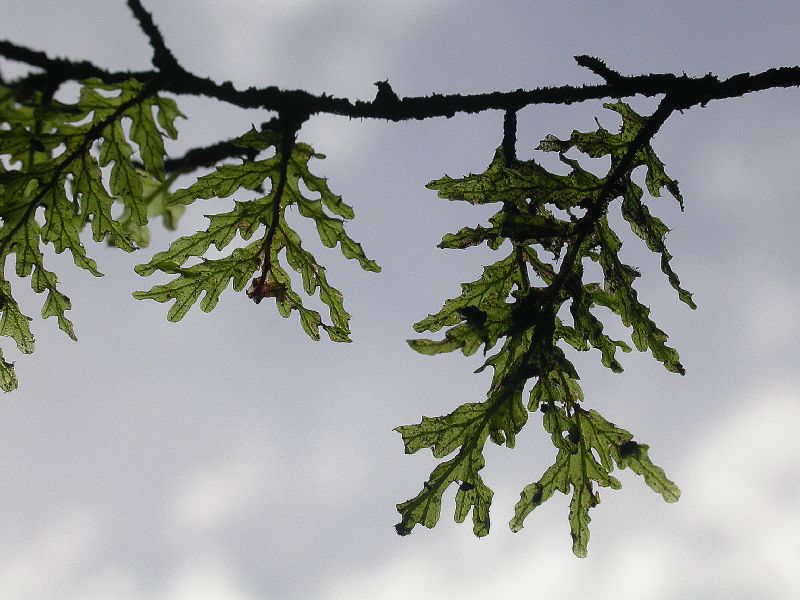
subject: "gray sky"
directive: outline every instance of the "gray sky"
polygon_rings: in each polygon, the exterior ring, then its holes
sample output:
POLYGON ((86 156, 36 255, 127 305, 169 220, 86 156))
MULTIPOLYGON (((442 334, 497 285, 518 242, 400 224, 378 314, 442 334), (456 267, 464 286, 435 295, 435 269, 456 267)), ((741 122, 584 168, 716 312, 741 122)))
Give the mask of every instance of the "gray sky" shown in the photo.
MULTIPOLYGON (((680 181, 687 208, 683 214, 667 199, 650 203, 673 229, 668 238, 676 269, 700 306, 694 313, 680 303, 643 245, 627 234, 624 256, 644 271, 639 293, 681 354, 687 376, 667 374, 649 355, 625 355, 622 376, 605 371, 595 352, 576 358, 589 405, 651 446, 651 456, 683 490, 682 500, 669 506, 626 471, 621 492, 605 491, 592 519, 588 559, 571 555, 566 497, 559 494, 528 517, 524 531, 513 535, 506 526, 523 486, 538 478, 555 453, 534 415, 513 450, 489 447, 484 478, 494 491, 491 535, 480 540, 452 520, 454 491, 446 496, 439 526, 401 538, 394 533, 395 504, 415 495, 436 462, 428 452, 406 457, 394 428, 484 398, 488 374, 473 375, 480 358, 418 356, 405 345, 413 322, 434 311, 491 260, 487 249, 460 252, 435 249, 442 234, 483 220, 489 211, 439 201, 423 184, 446 173, 454 177, 485 169, 501 137, 500 113, 399 124, 316 117, 299 136, 329 157, 314 166, 357 212, 349 231, 384 268, 380 275, 364 273, 333 250, 316 253, 353 315, 353 344, 312 343, 293 319, 281 319, 269 301, 258 305, 229 290, 210 316, 194 309, 179 325, 166 323, 166 305, 132 300, 130 292, 152 286, 131 270, 169 240, 158 230, 149 249, 130 256, 91 246, 105 278, 78 273, 64 255, 49 258, 73 304, 78 343, 72 343, 51 322, 34 321, 37 352, 20 358, 5 340, 2 348, 16 363, 21 387, 0 404, 0 598, 11 600, 191 600, 432 598, 576 598, 588 593, 599 599, 736 598, 794 599, 800 589, 800 444, 795 428, 800 419, 796 242, 800 116, 796 88, 716 103, 672 117, 653 142, 670 175, 680 181)), ((187 69, 241 86, 272 84, 365 99, 375 96, 373 82, 388 78, 398 95, 502 90, 598 80, 571 59, 576 54, 595 54, 623 73, 666 72, 726 75, 797 63, 797 2, 557 2, 236 2, 146 2, 174 52, 187 69)), ((87 58, 113 69, 148 68, 149 47, 121 1, 5 0, 0 37, 75 59, 87 58)), ((610 129, 619 122, 594 101, 568 107, 537 107, 520 113, 519 154, 526 159, 543 136, 593 128, 595 115, 610 129)), ((174 151, 237 134, 269 117, 194 99, 178 99, 186 115, 174 151)), ((192 233, 226 205, 206 203, 187 212, 179 232, 192 233)), ((37 315, 42 300, 18 286, 25 311, 37 315)), ((649 111, 655 104, 638 98, 633 106, 649 111)), ((5 77, 20 67, 2 61, 5 77)))

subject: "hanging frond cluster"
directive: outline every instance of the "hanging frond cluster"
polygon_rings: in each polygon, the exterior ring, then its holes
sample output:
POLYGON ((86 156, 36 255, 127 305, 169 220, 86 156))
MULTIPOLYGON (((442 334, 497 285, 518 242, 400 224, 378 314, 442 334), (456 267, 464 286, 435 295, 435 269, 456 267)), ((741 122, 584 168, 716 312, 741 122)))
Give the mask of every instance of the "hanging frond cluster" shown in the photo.
POLYGON ((481 537, 490 531, 489 509, 493 494, 479 473, 485 464, 483 452, 487 440, 512 448, 530 413, 541 411, 543 424, 557 452, 554 464, 535 482, 525 487, 510 524, 513 531, 520 530, 527 515, 557 491, 572 495, 569 517, 575 555, 586 556, 589 533, 589 510, 601 500, 595 486, 618 489, 621 483, 611 474, 614 468, 631 468, 668 501, 678 500, 679 490, 649 458, 646 445, 633 441, 633 435, 603 418, 597 411, 584 409, 584 396, 576 369, 563 350, 566 345, 578 351, 599 350, 602 364, 616 372, 623 371, 615 351, 631 352, 628 343, 608 337, 593 308, 609 308, 631 331, 632 342, 639 351, 648 351, 671 372, 684 373, 677 352, 666 344, 667 336, 650 318, 650 310, 640 302, 633 284, 640 272, 620 259, 621 240, 608 223, 607 210, 613 199, 621 198, 621 212, 631 228, 661 259, 662 268, 681 299, 694 309, 695 305, 672 268, 664 240, 669 229, 645 207, 642 188, 633 181, 633 169, 645 167, 647 192, 658 197, 665 188, 683 205, 677 182, 669 178, 649 142, 636 146, 647 121, 622 102, 604 105, 623 117, 620 131, 614 134, 601 127, 591 133, 574 132, 566 141, 549 134, 538 146, 540 151, 555 152, 570 171, 565 175, 552 173, 534 161, 509 160, 501 146, 485 172, 456 179, 445 177, 427 184, 443 198, 479 204, 500 204, 487 226, 467 227, 444 237, 439 247, 461 249, 485 243, 505 256, 485 268, 480 279, 462 285, 462 295, 446 301, 441 310, 414 325, 418 333, 445 330, 442 340, 410 340, 411 347, 426 355, 459 350, 468 357, 483 347, 485 354, 501 344, 478 371, 491 367, 494 375, 485 401, 462 405, 447 416, 423 419, 419 424, 399 427, 408 454, 429 447, 437 458, 453 457, 437 465, 417 496, 397 506, 402 518, 396 530, 407 535, 417 523, 432 528, 439 519, 443 494, 452 483, 457 485, 455 519, 461 523, 471 510, 474 533, 481 537), (565 154, 573 149, 594 158, 610 156, 610 168, 606 177, 597 177, 565 154), (584 259, 600 263, 603 281, 585 281, 584 259), (559 315, 567 307, 571 318, 566 324, 559 315), (529 380, 533 382, 526 399, 523 392, 529 380))

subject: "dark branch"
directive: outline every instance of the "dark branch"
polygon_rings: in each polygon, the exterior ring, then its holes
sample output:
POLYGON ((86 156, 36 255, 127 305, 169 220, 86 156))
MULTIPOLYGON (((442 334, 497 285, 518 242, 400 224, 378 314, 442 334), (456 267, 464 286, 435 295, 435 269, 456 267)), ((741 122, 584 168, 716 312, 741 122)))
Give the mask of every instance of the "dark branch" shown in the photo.
POLYGON ((163 38, 158 28, 153 21, 151 15, 141 4, 138 0, 128 0, 128 5, 138 22, 142 30, 148 38, 153 50, 152 64, 163 73, 182 70, 173 54, 166 46, 163 38))
MULTIPOLYGON (((298 111, 309 115, 324 113, 356 118, 375 118, 399 121, 453 116, 460 113, 472 114, 490 110, 520 109, 534 104, 566 104, 606 98, 625 98, 637 95, 651 97, 669 93, 674 99, 677 108, 684 109, 713 100, 736 97, 752 92, 775 88, 800 86, 800 66, 774 68, 755 75, 743 73, 722 81, 710 74, 702 77, 668 74, 653 74, 619 77, 617 81, 598 85, 543 87, 534 89, 464 95, 458 94, 421 96, 401 98, 394 102, 352 100, 325 94, 315 95, 303 90, 284 90, 274 87, 238 89, 230 82, 220 83, 191 74, 178 65, 160 85, 161 90, 179 94, 208 96, 243 108, 264 109, 277 112, 298 111)), ((159 76, 161 72, 109 72, 85 61, 77 62, 49 58, 46 54, 5 41, 0 41, 0 56, 46 70, 48 77, 60 82, 98 77, 109 83, 119 82, 132 78, 147 82, 159 76)))
POLYGON ((193 148, 187 151, 183 156, 164 160, 164 168, 167 173, 187 173, 201 167, 212 167, 222 160, 233 157, 242 157, 247 156, 252 159, 253 152, 238 145, 230 141, 222 141, 208 146, 193 148))
POLYGON ((503 134, 502 147, 505 161, 510 164, 516 163, 517 158, 516 152, 517 134, 517 114, 516 110, 506 110, 504 117, 503 134))
POLYGON ((624 78, 620 73, 609 68, 604 61, 597 58, 586 55, 580 55, 574 57, 578 65, 586 68, 605 79, 609 83, 618 83, 624 78))
POLYGON ((58 83, 69 81, 78 81, 95 77, 109 83, 116 83, 132 79, 140 81, 150 81, 156 73, 151 71, 143 72, 111 72, 101 68, 88 61, 73 61, 61 58, 49 58, 46 53, 30 49, 4 40, 0 40, 0 55, 8 59, 42 69, 47 78, 58 83))

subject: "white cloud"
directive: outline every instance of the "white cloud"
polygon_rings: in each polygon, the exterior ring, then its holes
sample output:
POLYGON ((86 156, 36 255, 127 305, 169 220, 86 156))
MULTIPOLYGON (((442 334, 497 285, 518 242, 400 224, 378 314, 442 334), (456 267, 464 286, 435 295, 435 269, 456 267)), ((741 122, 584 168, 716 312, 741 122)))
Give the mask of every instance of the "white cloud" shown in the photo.
POLYGON ((800 441, 797 436, 797 424, 800 420, 800 395, 788 389, 776 388, 772 390, 744 390, 740 399, 733 399, 727 419, 715 429, 704 432, 689 454, 693 466, 692 481, 685 483, 685 488, 696 490, 694 494, 686 499, 695 508, 704 512, 703 519, 718 520, 723 524, 727 524, 731 512, 749 516, 742 526, 759 528, 758 521, 774 519, 775 511, 788 508, 792 501, 785 496, 787 484, 796 501, 800 502, 800 486, 787 476, 800 472, 800 441))
POLYGON ((263 507, 270 497, 270 491, 283 474, 281 465, 274 452, 262 441, 251 440, 240 444, 226 456, 218 461, 198 468, 176 485, 176 491, 168 506, 167 520, 175 528, 191 534, 210 534, 230 523, 255 506, 263 507))
POLYGON ((240 577, 227 563, 222 554, 213 553, 186 564, 178 570, 167 584, 163 592, 155 597, 159 600, 254 600, 259 597, 250 591, 243 588, 240 577))
POLYGON ((688 513, 696 517, 694 522, 684 525, 699 537, 711 540, 706 568, 702 570, 687 560, 688 580, 697 581, 710 578, 720 583, 730 582, 745 590, 759 582, 765 586, 765 597, 790 600, 800 588, 800 573, 796 567, 800 562, 800 517, 797 513, 800 491, 797 475, 800 470, 800 440, 797 435, 797 424, 800 420, 800 394, 788 388, 777 387, 770 390, 745 390, 739 399, 732 399, 728 419, 704 434, 686 456, 692 467, 689 479, 684 482, 684 490, 693 490, 680 500, 687 503, 688 513))
POLYGON ((797 311, 796 300, 800 295, 800 282, 796 280, 787 280, 756 264, 741 266, 744 272, 760 273, 760 278, 754 285, 746 287, 748 293, 745 298, 746 305, 749 309, 742 319, 740 336, 747 341, 750 352, 779 352, 784 349, 797 355, 796 341, 800 333, 800 312, 797 311))
POLYGON ((0 598, 19 600, 44 600, 52 598, 62 600, 73 597, 77 583, 87 571, 97 571, 97 559, 103 546, 107 525, 99 514, 85 507, 75 506, 54 512, 34 535, 18 544, 3 548, 0 555, 0 598))

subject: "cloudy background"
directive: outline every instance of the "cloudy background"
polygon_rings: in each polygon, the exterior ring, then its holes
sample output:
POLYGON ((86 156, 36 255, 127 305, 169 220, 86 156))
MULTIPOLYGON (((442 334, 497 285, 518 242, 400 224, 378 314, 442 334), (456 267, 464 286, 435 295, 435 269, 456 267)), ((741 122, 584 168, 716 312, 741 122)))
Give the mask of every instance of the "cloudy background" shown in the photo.
MULTIPOLYGON (((364 273, 333 250, 317 253, 353 315, 353 344, 311 343, 296 322, 229 290, 210 316, 195 309, 178 325, 165 322, 166 306, 132 299, 129 292, 151 286, 131 270, 170 238, 157 230, 150 248, 131 257, 92 246, 105 278, 78 273, 63 255, 50 259, 73 303, 78 344, 67 339, 52 322, 34 321, 37 352, 20 358, 5 340, 2 348, 17 364, 21 388, 0 403, 0 597, 6 600, 197 600, 431 598, 593 598, 604 599, 726 598, 794 599, 800 591, 800 396, 797 244, 800 131, 797 89, 719 102, 672 117, 653 142, 669 173, 680 181, 687 206, 683 215, 667 198, 651 204, 673 229, 668 239, 675 266, 700 308, 693 312, 679 302, 642 244, 626 235, 626 259, 644 270, 639 293, 681 353, 687 376, 667 374, 649 355, 625 355, 622 376, 603 370, 596 352, 576 358, 590 405, 652 446, 651 455, 682 488, 682 500, 670 506, 625 471, 622 492, 607 491, 593 514, 588 559, 571 555, 566 497, 559 494, 528 518, 524 531, 513 535, 506 526, 522 486, 537 479, 554 457, 549 441, 534 416, 514 449, 489 447, 484 479, 495 490, 492 533, 481 541, 452 521, 454 491, 446 496, 439 526, 401 538, 394 533, 395 504, 415 495, 436 461, 427 453, 406 457, 394 428, 484 397, 488 374, 474 375, 479 358, 418 356, 405 345, 412 323, 435 310, 490 260, 487 249, 445 252, 434 248, 442 234, 484 219, 490 211, 445 203, 423 185, 434 178, 483 170, 501 139, 501 113, 397 124, 315 116, 300 135, 329 157, 314 167, 357 211, 349 231, 384 268, 381 274, 364 273)), ((363 99, 374 97, 374 81, 388 79, 400 96, 598 82, 596 76, 574 65, 573 54, 595 54, 623 73, 672 72, 730 74, 798 63, 797 2, 552 2, 441 2, 203 1, 147 2, 174 53, 187 69, 241 86, 270 84, 363 99)), ((122 1, 5 0, 0 38, 114 69, 147 69, 151 50, 122 1)), ((186 114, 174 152, 236 134, 270 117, 188 97, 178 102, 186 114)), ((608 129, 618 126, 613 114, 592 102, 568 107, 533 107, 520 113, 519 154, 526 159, 544 134, 593 129, 596 115, 608 129)), ((183 234, 205 226, 203 214, 225 209, 208 203, 187 213, 180 226, 183 234)), ((15 285, 27 314, 37 314, 42 300, 15 285)), ((19 66, 0 60, 4 77, 21 72, 19 66)), ((655 102, 639 99, 634 106, 651 111, 655 102)))

